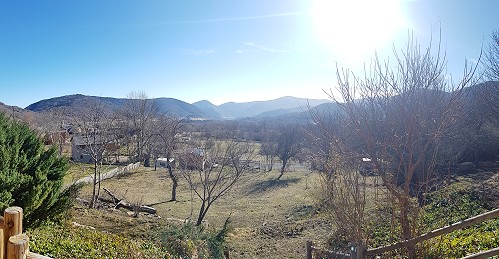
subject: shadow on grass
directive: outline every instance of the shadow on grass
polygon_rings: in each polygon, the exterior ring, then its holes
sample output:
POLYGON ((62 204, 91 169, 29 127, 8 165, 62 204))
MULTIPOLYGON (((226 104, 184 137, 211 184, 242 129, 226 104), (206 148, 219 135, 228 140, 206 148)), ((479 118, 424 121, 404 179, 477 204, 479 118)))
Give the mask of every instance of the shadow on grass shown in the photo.
POLYGON ((279 188, 283 188, 287 187, 291 184, 297 183, 300 179, 301 178, 287 178, 289 179, 284 179, 278 180, 274 179, 260 182, 258 182, 248 187, 248 194, 255 194, 264 192, 270 190, 279 188))
POLYGON ((167 201, 163 201, 150 204, 146 204, 145 206, 153 206, 162 204, 171 203, 179 203, 188 202, 185 200, 169 200, 167 201))
POLYGON ((170 200, 168 201, 163 201, 150 204, 146 204, 146 206, 152 206, 168 203, 173 201, 170 200))

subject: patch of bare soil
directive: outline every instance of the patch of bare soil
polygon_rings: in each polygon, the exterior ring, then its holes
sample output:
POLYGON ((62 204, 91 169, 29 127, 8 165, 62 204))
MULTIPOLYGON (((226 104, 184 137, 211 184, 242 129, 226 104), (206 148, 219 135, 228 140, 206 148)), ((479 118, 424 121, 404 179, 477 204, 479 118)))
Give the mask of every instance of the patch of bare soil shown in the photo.
POLYGON ((495 168, 484 171, 485 170, 477 170, 471 173, 463 175, 457 178, 458 181, 467 181, 473 184, 475 188, 479 191, 486 200, 487 203, 491 205, 491 207, 495 208, 499 208, 499 169, 495 168))

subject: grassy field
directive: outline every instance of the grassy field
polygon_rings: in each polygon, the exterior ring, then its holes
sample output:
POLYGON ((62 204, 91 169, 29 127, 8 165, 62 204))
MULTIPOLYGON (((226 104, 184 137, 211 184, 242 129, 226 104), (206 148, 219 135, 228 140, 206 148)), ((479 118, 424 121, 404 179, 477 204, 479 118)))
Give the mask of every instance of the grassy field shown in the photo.
MULTIPOLYGON (((326 212, 317 205, 320 191, 319 175, 306 169, 296 165, 278 181, 274 181, 279 172, 254 172, 244 175, 232 190, 213 205, 206 217, 209 229, 220 229, 229 216, 232 228, 228 235, 228 245, 232 258, 303 258, 305 254, 305 244, 308 239, 325 246, 325 242, 331 241, 332 225, 326 212)), ((142 214, 138 217, 132 217, 128 211, 111 208, 89 209, 78 203, 72 210, 72 221, 94 227, 98 230, 141 241, 159 242, 158 233, 186 219, 196 220, 200 203, 196 196, 192 194, 185 180, 180 177, 176 202, 169 202, 172 182, 167 176, 166 169, 160 168, 156 171, 151 168, 140 167, 136 172, 106 180, 102 183, 102 187, 107 188, 119 197, 125 199, 129 202, 150 205, 157 209, 157 215, 142 214)), ((426 208, 426 215, 434 225, 428 225, 427 231, 473 216, 497 206, 498 171, 483 172, 457 177, 452 181, 452 188, 442 189, 444 194, 435 194, 435 201, 426 208), (439 204, 449 200, 455 202, 442 209, 439 204)), ((492 240, 496 240, 499 220, 473 227, 471 232, 484 233, 477 237, 464 231, 451 234, 442 239, 437 251, 432 253, 436 255, 464 255, 474 252, 480 251, 480 246, 489 244, 492 240), (451 240, 462 240, 476 244, 457 249, 451 240)), ((372 188, 379 185, 376 177, 368 177, 367 182, 369 199, 380 200, 385 195, 384 188, 372 188)), ((378 229, 371 229, 373 246, 386 245, 386 225, 378 229)), ((84 199, 90 199, 92 185, 85 185, 79 196, 84 199)), ((367 211, 373 212, 376 208, 369 204, 367 211)), ((77 174, 78 170, 73 169, 72 178, 77 174)), ((105 191, 101 191, 101 196, 106 197, 105 191)))
MULTIPOLYGON (((220 228, 228 216, 231 218, 233 230, 229 234, 228 243, 232 258, 304 258, 306 240, 325 241, 331 229, 327 216, 319 211, 316 205, 317 192, 319 188, 318 174, 302 169, 286 173, 280 181, 273 181, 279 173, 275 172, 266 173, 256 172, 247 174, 241 180, 229 193, 214 204, 205 218, 210 228, 220 228)), ((135 219, 126 212, 112 209, 102 210, 90 210, 78 205, 73 210, 73 221, 95 227, 100 230, 131 237, 150 238, 155 231, 168 225, 178 223, 175 219, 196 219, 199 207, 199 202, 196 196, 192 196, 186 181, 181 178, 178 189, 177 202, 170 202, 171 181, 167 176, 165 169, 140 168, 137 172, 104 181, 101 186, 111 190, 119 197, 124 197, 128 202, 152 205, 158 211, 156 216, 142 215, 135 219)), ((87 185, 82 189, 80 197, 88 199, 91 192, 91 186, 87 185)))

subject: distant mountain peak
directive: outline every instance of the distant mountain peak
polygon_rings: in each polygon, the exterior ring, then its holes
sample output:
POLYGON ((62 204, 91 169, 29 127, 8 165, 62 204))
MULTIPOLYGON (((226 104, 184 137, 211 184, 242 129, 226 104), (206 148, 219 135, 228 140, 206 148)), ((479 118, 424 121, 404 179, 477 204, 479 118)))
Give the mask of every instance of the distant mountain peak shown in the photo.
POLYGON ((200 100, 202 101, 198 101, 194 103, 191 104, 198 106, 199 105, 204 105, 215 106, 214 104, 207 100, 200 100))
POLYGON ((329 101, 330 100, 310 99, 288 96, 284 96, 266 101, 236 102, 227 102, 220 105, 214 105, 210 102, 205 100, 194 103, 197 107, 210 114, 214 114, 217 113, 220 118, 227 119, 234 119, 250 117, 258 117, 262 115, 267 116, 275 116, 283 114, 296 112, 308 108, 308 105, 314 107, 318 105, 329 101))

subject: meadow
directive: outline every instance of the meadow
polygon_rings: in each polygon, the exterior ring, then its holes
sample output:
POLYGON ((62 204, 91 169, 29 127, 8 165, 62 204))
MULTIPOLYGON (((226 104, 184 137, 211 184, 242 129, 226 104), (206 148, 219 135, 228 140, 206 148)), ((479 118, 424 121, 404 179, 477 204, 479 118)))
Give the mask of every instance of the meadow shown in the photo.
MULTIPOLYGON (((307 240, 325 242, 331 230, 327 215, 317 205, 318 190, 320 185, 318 174, 301 167, 287 171, 281 180, 275 182, 278 172, 252 172, 245 175, 228 194, 215 203, 206 216, 207 228, 221 228, 228 217, 231 222, 227 245, 233 258, 299 258, 305 256, 305 244, 307 240)), ((79 204, 73 209, 72 220, 80 224, 94 227, 99 230, 122 235, 133 238, 152 239, 158 231, 171 225, 179 224, 180 220, 195 219, 199 208, 199 200, 191 194, 189 186, 184 179, 180 178, 176 202, 170 202, 171 181, 168 177, 165 167, 156 169, 141 167, 138 171, 102 182, 102 187, 110 190, 119 197, 131 202, 150 205, 157 209, 157 215, 140 214, 137 218, 131 216, 127 211, 110 208, 102 210, 90 210, 79 204)), ((80 197, 84 199, 91 196, 91 186, 87 185, 81 190, 80 197)), ((102 197, 107 195, 101 192, 102 197)))

